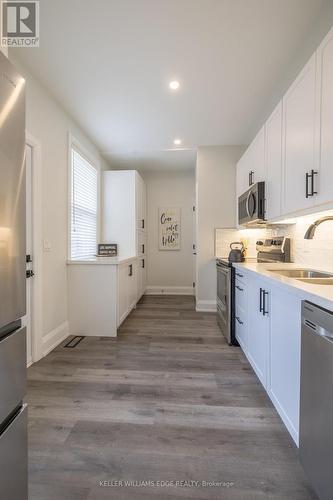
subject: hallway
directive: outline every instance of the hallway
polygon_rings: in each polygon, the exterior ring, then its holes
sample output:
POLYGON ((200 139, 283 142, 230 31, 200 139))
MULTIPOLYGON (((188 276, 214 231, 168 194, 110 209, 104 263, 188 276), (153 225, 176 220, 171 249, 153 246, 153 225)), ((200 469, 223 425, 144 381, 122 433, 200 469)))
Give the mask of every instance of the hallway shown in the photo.
POLYGON ((193 297, 188 296, 145 296, 121 327, 117 339, 86 337, 73 349, 63 347, 68 340, 28 370, 30 500, 102 500, 106 499, 129 500, 155 499, 166 500, 181 498, 238 500, 308 500, 316 498, 310 491, 297 457, 297 449, 240 349, 227 346, 216 324, 215 314, 195 313, 193 297), (130 486, 117 486, 115 481, 137 481, 130 486), (158 487, 157 481, 174 481, 158 487), (214 485, 206 485, 201 481, 215 481, 214 485), (187 481, 176 486, 176 481, 187 481))

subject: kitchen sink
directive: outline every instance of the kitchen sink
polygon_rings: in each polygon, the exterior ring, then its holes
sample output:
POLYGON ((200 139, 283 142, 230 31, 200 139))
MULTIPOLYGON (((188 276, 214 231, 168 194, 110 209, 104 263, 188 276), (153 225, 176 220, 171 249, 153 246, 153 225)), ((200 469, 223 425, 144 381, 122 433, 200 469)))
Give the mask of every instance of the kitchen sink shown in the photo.
MULTIPOLYGON (((333 274, 306 269, 268 269, 269 272, 275 273, 284 276, 292 278, 301 280, 307 282, 315 282, 312 280, 319 280, 320 283, 323 280, 331 280, 330 283, 331 285, 333 278, 333 274)), ((326 284, 325 282, 321 284, 326 284)))
POLYGON ((301 281, 306 283, 320 285, 333 285, 333 277, 330 277, 326 278, 297 278, 297 281, 301 281))

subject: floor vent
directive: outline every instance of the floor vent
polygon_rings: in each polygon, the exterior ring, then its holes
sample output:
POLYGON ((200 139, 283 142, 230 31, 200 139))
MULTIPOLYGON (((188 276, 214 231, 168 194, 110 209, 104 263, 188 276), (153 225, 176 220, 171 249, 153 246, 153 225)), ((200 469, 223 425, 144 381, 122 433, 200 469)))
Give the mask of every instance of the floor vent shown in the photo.
POLYGON ((75 348, 84 338, 84 336, 74 336, 68 343, 64 345, 64 348, 75 348))

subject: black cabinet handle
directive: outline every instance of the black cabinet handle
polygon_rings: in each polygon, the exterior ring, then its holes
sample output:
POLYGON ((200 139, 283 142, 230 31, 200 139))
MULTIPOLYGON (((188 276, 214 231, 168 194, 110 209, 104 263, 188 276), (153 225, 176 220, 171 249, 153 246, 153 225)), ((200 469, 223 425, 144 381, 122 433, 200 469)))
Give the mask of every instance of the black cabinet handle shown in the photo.
POLYGON ((145 251, 145 246, 146 245, 142 244, 142 252, 144 255, 145 251))
POLYGON ((129 266, 129 276, 131 277, 133 274, 133 266, 131 263, 129 266))
POLYGON ((313 196, 317 194, 318 194, 317 191, 314 190, 314 176, 318 174, 318 172, 313 170, 312 168, 311 173, 311 196, 313 196))
POLYGON ((142 229, 146 228, 145 227, 145 221, 146 220, 142 219, 142 229))
POLYGON ((26 278, 30 278, 34 277, 35 274, 33 270, 27 270, 26 273, 26 278))
POLYGON ((251 186, 254 184, 253 175, 254 177, 254 172, 252 169, 249 173, 249 186, 251 186))
POLYGON ((145 268, 145 259, 142 259, 142 268, 145 268))
POLYGON ((306 198, 309 198, 319 193, 314 189, 314 176, 318 174, 318 172, 313 169, 312 169, 310 174, 308 173, 306 173, 306 198), (311 180, 311 193, 309 190, 309 180, 311 180))
POLYGON ((238 316, 236 316, 236 319, 238 323, 242 325, 243 324, 243 320, 242 322, 238 316))
POLYGON ((263 311, 262 311, 264 316, 268 315, 268 310, 266 310, 266 297, 268 297, 268 292, 264 290, 263 291, 263 311))
POLYGON ((239 287, 241 286, 236 285, 236 287, 239 291, 243 291, 243 288, 239 287))
POLYGON ((262 313, 264 309, 263 301, 264 291, 261 287, 260 289, 260 298, 259 311, 262 313))

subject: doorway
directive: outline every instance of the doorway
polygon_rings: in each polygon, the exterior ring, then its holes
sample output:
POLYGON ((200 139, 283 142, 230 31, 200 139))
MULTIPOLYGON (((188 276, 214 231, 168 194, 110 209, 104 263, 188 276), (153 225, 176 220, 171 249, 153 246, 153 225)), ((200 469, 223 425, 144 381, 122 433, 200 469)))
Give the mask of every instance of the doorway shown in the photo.
POLYGON ((26 291, 27 299, 26 316, 22 318, 22 324, 27 328, 27 364, 28 366, 37 361, 43 357, 42 330, 42 248, 41 244, 42 238, 42 207, 41 184, 41 144, 27 132, 26 147, 26 161, 25 165, 26 169, 26 266, 27 277, 26 282, 26 291))
POLYGON ((32 267, 33 253, 33 206, 32 208, 33 198, 32 182, 33 174, 32 170, 33 168, 33 152, 32 147, 28 144, 26 144, 26 223, 26 263, 27 268, 26 291, 26 314, 22 319, 22 324, 26 327, 27 347, 27 365, 29 366, 33 363, 32 342, 32 337, 33 333, 32 328, 33 321, 32 320, 33 281, 32 279, 33 275, 32 267))

